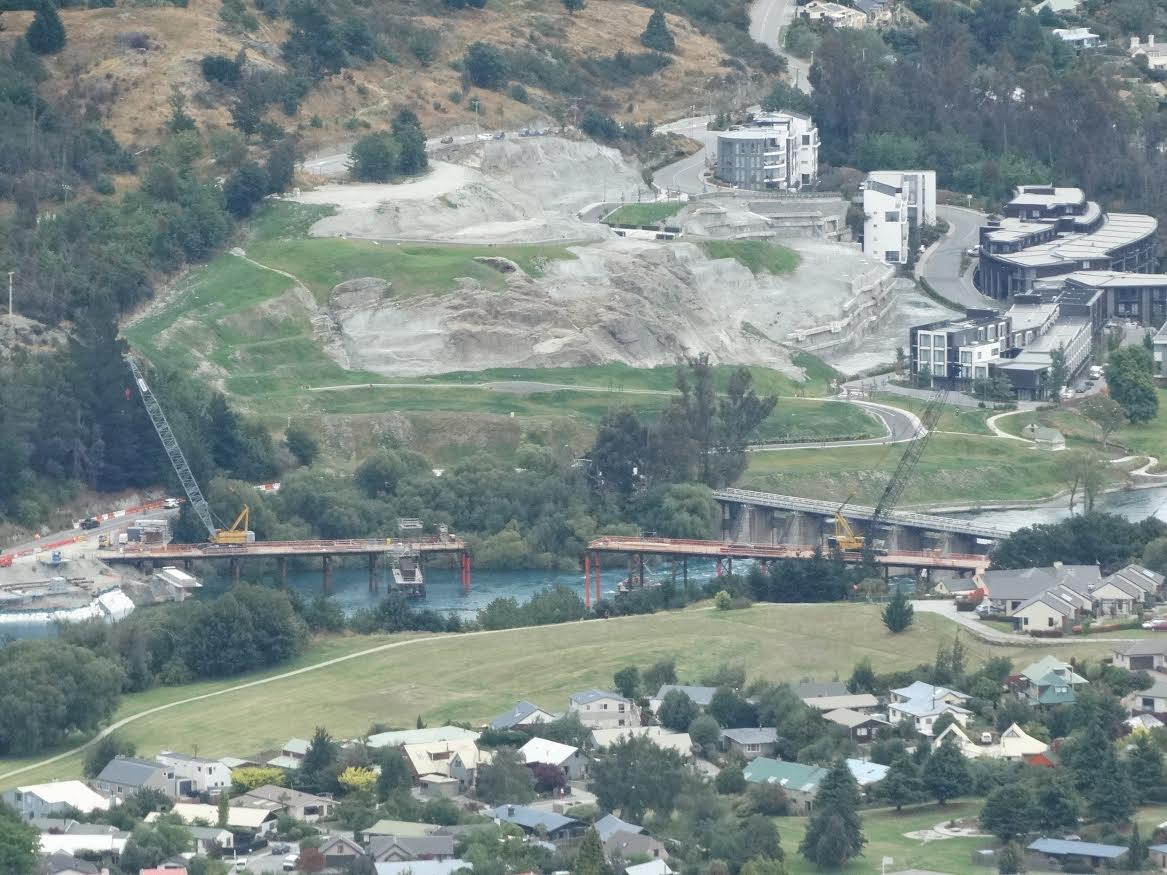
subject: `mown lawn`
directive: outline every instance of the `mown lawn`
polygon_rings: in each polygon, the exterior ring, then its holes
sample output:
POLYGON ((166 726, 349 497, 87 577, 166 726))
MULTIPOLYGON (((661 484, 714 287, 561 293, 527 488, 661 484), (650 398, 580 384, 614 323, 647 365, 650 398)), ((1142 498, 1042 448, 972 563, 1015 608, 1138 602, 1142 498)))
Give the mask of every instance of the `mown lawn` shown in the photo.
POLYGON ((768 273, 778 275, 791 274, 798 266, 801 258, 796 251, 782 245, 763 241, 704 241, 700 244, 706 255, 711 259, 732 258, 748 268, 753 274, 768 273))
POLYGON ((607 224, 654 225, 676 214, 686 205, 680 201, 638 203, 623 205, 607 216, 603 221, 607 224))
MULTIPOLYGON (((1010 433, 1018 435, 1024 426, 1031 422, 1058 429, 1067 437, 1068 441, 1101 449, 1102 439, 1101 432, 1095 424, 1077 412, 1078 401, 1073 398, 1060 407, 1022 413, 999 420, 997 425, 1010 433)), ((1109 435, 1110 452, 1116 452, 1115 445, 1129 447, 1134 453, 1159 457, 1167 456, 1167 389, 1159 389, 1159 411, 1157 417, 1148 423, 1137 425, 1128 424, 1109 435)))
MULTIPOLYGON (((940 433, 933 436, 905 490, 900 505, 928 505, 1045 498, 1065 488, 1063 466, 1057 454, 1037 451, 1024 444, 1000 438, 940 433)), ((749 488, 842 501, 850 497, 856 503, 875 504, 904 449, 902 445, 838 448, 830 451, 798 450, 752 454, 740 484, 749 488)))
MULTIPOLYGON (((910 631, 895 637, 883 630, 876 605, 823 604, 819 605, 758 605, 745 610, 725 612, 703 609, 474 635, 326 638, 296 663, 300 667, 388 642, 402 645, 281 680, 160 711, 130 723, 120 731, 148 757, 162 749, 197 750, 203 755, 252 755, 276 749, 290 736, 308 736, 318 724, 343 737, 362 733, 373 722, 412 727, 419 715, 431 726, 451 719, 482 723, 524 697, 550 708, 561 707, 571 691, 610 684, 614 671, 627 664, 646 665, 663 658, 675 659, 682 679, 693 679, 722 662, 742 663, 751 677, 778 680, 847 678, 856 662, 867 656, 882 670, 904 669, 933 659, 939 644, 956 634, 956 625, 936 615, 920 615, 910 631)), ((276 671, 220 682, 159 689, 125 697, 117 718, 272 674, 276 671)), ((2 775, 28 761, 0 760, 0 788, 78 775, 81 755, 10 778, 2 775)), ((1034 650, 1027 648, 993 647, 964 635, 971 666, 998 655, 1029 661, 1034 650)), ((1107 644, 1085 644, 1063 650, 1082 658, 1104 654, 1107 644)))

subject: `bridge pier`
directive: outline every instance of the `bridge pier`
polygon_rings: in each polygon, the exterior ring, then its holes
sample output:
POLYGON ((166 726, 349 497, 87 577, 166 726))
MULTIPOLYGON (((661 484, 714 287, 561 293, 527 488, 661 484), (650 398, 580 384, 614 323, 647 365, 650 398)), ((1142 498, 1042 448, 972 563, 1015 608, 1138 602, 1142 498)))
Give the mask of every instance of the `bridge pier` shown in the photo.
POLYGON ((230 572, 233 584, 237 584, 240 582, 241 572, 241 559, 238 557, 231 557, 229 561, 230 572))
POLYGON ((332 558, 329 554, 322 557, 322 577, 323 591, 326 593, 331 592, 333 588, 332 583, 332 558))
POLYGON ((378 560, 378 554, 374 553, 368 554, 368 592, 377 592, 379 588, 379 584, 377 576, 378 560))
POLYGON ((461 585, 464 595, 469 595, 471 591, 471 579, 472 575, 471 558, 468 552, 464 551, 459 554, 460 574, 461 585))
POLYGON ((599 553, 592 553, 592 563, 594 583, 594 600, 597 605, 602 599, 601 574, 601 562, 599 553))
POLYGON ((277 558, 278 568, 278 573, 281 587, 286 589, 288 584, 288 559, 285 555, 277 558))
POLYGON ((591 609, 591 554, 585 553, 583 557, 584 587, 584 599, 585 609, 591 609))

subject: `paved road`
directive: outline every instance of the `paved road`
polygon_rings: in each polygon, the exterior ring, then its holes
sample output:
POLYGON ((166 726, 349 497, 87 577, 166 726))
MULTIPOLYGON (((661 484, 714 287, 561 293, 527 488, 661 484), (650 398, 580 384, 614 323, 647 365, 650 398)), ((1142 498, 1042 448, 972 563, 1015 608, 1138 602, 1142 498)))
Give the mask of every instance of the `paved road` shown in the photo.
POLYGON ((916 439, 921 423, 917 416, 909 411, 881 403, 841 399, 822 399, 852 404, 865 410, 881 423, 886 432, 882 437, 853 440, 775 444, 760 444, 749 446, 749 452, 764 452, 803 449, 821 449, 846 448, 860 446, 879 446, 905 442, 916 439))
POLYGON ((809 62, 784 52, 781 47, 781 30, 793 21, 796 8, 795 0, 758 0, 750 7, 750 37, 767 46, 786 58, 789 72, 796 86, 808 95, 812 89, 809 80, 809 62))
MULTIPOLYGON (((883 374, 850 381, 842 385, 844 389, 865 394, 878 391, 915 399, 926 402, 932 399, 936 393, 930 390, 905 387, 890 382, 891 375, 883 374)), ((974 408, 978 407, 979 403, 978 399, 962 393, 951 393, 945 403, 951 406, 974 408)))
POLYGON ((1087 637, 1047 638, 1036 639, 1026 635, 1004 632, 986 625, 972 612, 963 612, 957 611, 953 600, 913 600, 912 604, 916 612, 938 614, 957 623, 981 639, 994 644, 1045 647, 1052 645, 1064 645, 1100 642, 1125 642, 1138 639, 1091 636, 1087 637))
POLYGON ((972 276, 975 261, 962 273, 961 268, 962 258, 966 250, 978 244, 980 227, 986 219, 984 214, 963 208, 948 206, 937 206, 938 216, 949 224, 950 232, 938 242, 935 249, 927 255, 921 274, 940 295, 966 307, 982 307, 998 308, 1000 303, 980 294, 973 285, 972 276))
POLYGON ((712 116, 698 116, 679 120, 656 128, 656 133, 676 133, 704 143, 704 147, 692 155, 657 170, 653 175, 653 183, 658 190, 679 192, 692 195, 704 193, 710 190, 709 186, 704 180, 703 175, 710 149, 715 148, 717 132, 708 130, 707 125, 712 116))
MULTIPOLYGON (((135 519, 169 519, 176 516, 179 511, 174 509, 156 509, 105 521, 95 528, 88 530, 74 528, 45 534, 38 538, 3 547, 4 553, 16 553, 28 550, 44 550, 48 544, 53 544, 71 538, 85 538, 74 545, 68 545, 56 548, 68 554, 78 546, 91 546, 96 545, 99 534, 109 534, 119 529, 123 529, 135 519)), ((16 558, 16 564, 32 561, 31 557, 16 558)))

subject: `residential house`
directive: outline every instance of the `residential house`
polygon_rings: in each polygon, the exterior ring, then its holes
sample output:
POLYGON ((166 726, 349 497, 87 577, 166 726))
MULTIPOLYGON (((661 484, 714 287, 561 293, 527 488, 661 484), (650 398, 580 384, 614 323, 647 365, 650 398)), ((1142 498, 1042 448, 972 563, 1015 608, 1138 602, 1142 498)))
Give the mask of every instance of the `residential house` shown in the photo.
POLYGON ((1147 713, 1130 716, 1123 722, 1132 732, 1143 731, 1147 732, 1164 727, 1164 722, 1160 720, 1152 714, 1147 713))
MULTIPOLYGON (((263 836, 275 831, 277 824, 277 814, 270 810, 242 806, 234 804, 238 800, 233 800, 227 811, 227 828, 237 835, 249 834, 253 836, 263 836)), ((218 821, 218 805, 179 802, 170 811, 189 826, 201 822, 215 825, 218 821)), ((157 819, 158 812, 146 816, 147 823, 157 819)))
POLYGON ((662 726, 636 726, 625 728, 603 729, 593 729, 591 736, 592 743, 597 749, 602 749, 624 738, 639 737, 647 738, 659 747, 673 750, 686 758, 692 755, 693 743, 688 733, 675 733, 662 726))
POLYGON ((881 27, 887 26, 892 21, 892 13, 887 0, 854 0, 853 4, 855 8, 863 12, 867 17, 870 26, 881 27))
POLYGON ((1139 564, 1130 564, 1115 572, 1111 577, 1118 577, 1141 588, 1149 596, 1157 597, 1162 595, 1167 578, 1139 564))
POLYGON ((473 870, 473 863, 457 858, 445 860, 441 860, 397 862, 383 862, 374 864, 376 875, 452 875, 462 869, 473 870))
POLYGON ((933 577, 932 592, 936 594, 956 597, 968 595, 979 588, 977 583, 972 577, 949 576, 933 577))
POLYGON ((455 855, 455 837, 447 835, 433 835, 417 837, 380 836, 370 839, 368 851, 374 862, 393 862, 415 860, 443 860, 452 859, 455 855))
POLYGON ((332 815, 336 804, 332 799, 274 785, 262 785, 232 800, 232 805, 269 810, 277 814, 284 813, 300 821, 312 823, 332 815))
POLYGON ((416 744, 429 744, 437 742, 477 741, 480 733, 462 727, 447 725, 445 726, 383 732, 369 736, 366 742, 368 747, 375 749, 390 747, 399 747, 416 744))
POLYGON ((194 853, 201 855, 208 855, 216 848, 230 851, 234 846, 234 834, 228 829, 215 827, 189 826, 188 830, 191 835, 194 845, 194 853))
POLYGON ((1075 27, 1073 28, 1056 28, 1052 29, 1053 34, 1057 36, 1066 44, 1076 49, 1088 49, 1100 47, 1102 41, 1100 35, 1094 33, 1085 27, 1075 27))
POLYGON ((959 725, 954 723, 941 732, 933 742, 933 747, 940 745, 945 739, 951 737, 966 758, 979 758, 1002 759, 1012 761, 1023 761, 1030 757, 1042 754, 1049 750, 1049 745, 1027 734, 1015 723, 1002 732, 997 742, 988 743, 975 743, 959 725))
POLYGON ((722 729, 720 735, 720 742, 722 750, 735 752, 748 760, 760 757, 771 757, 776 753, 777 739, 777 730, 772 727, 753 728, 752 727, 722 729))
POLYGON ((1157 716, 1167 714, 1167 680, 1155 679, 1149 688, 1131 693, 1121 701, 1130 714, 1150 713, 1157 716))
POLYGON ((820 767, 783 761, 765 757, 759 757, 748 763, 744 770, 745 779, 751 783, 768 783, 781 785, 793 807, 793 814, 808 814, 812 809, 819 785, 828 772, 820 767))
POLYGON ((108 875, 108 869, 98 866, 93 863, 64 852, 58 852, 51 855, 45 860, 43 870, 44 875, 108 875))
POLYGON ((338 834, 327 837, 321 844, 319 849, 324 856, 327 868, 334 869, 347 869, 358 859, 365 856, 365 849, 351 837, 338 834))
POLYGON ((1151 867, 1155 870, 1167 870, 1167 844, 1160 844, 1148 846, 1148 861, 1151 867))
POLYGON ((123 853, 130 834, 126 831, 111 830, 102 832, 86 832, 57 834, 53 833, 41 833, 39 839, 39 852, 43 855, 65 854, 84 857, 117 858, 123 853))
POLYGON ((1136 640, 1120 645, 1113 649, 1113 665, 1132 671, 1145 670, 1167 672, 1167 634, 1155 637, 1136 640))
POLYGON ((179 792, 185 796, 194 796, 204 793, 216 796, 232 786, 231 770, 221 761, 167 751, 159 754, 155 759, 174 772, 179 792))
POLYGON ((446 792, 452 788, 454 793, 467 791, 475 787, 479 766, 492 762, 493 754, 489 751, 480 751, 474 740, 465 739, 456 741, 437 741, 426 743, 403 745, 402 749, 415 779, 432 795, 452 795, 446 792))
POLYGON ((593 729, 602 729, 641 726, 641 721, 638 709, 634 703, 616 693, 593 689, 570 695, 568 711, 577 715, 584 726, 593 729))
POLYGON ((491 730, 500 731, 525 729, 543 723, 553 722, 558 716, 526 701, 519 701, 513 708, 491 720, 488 726, 491 730))
POLYGON ((642 826, 625 821, 613 814, 609 813, 595 822, 594 826, 602 842, 606 841, 619 831, 630 834, 640 834, 645 830, 642 826))
POLYGON ((835 27, 861 29, 867 26, 869 22, 866 14, 860 10, 827 0, 811 0, 800 8, 799 14, 802 18, 815 22, 824 21, 835 27))
POLYGON ((1145 59, 1149 69, 1156 70, 1167 68, 1167 45, 1157 44, 1155 35, 1149 34, 1144 44, 1139 36, 1131 36, 1129 44, 1128 53, 1133 61, 1141 57, 1145 59))
POLYGON ((642 831, 636 832, 628 832, 621 830, 611 834, 603 843, 606 858, 616 866, 620 862, 647 856, 651 860, 668 860, 669 854, 663 843, 642 831))
POLYGON ((540 764, 552 766, 561 770, 568 780, 579 780, 587 774, 589 760, 580 749, 576 747, 536 737, 531 739, 518 750, 519 757, 530 767, 540 764))
POLYGON ((657 714, 665 697, 671 692, 677 691, 685 695, 702 710, 708 707, 716 691, 716 687, 668 684, 660 687, 655 696, 651 697, 649 701, 650 709, 657 714))
POLYGON ((891 690, 892 700, 888 706, 888 721, 894 725, 909 719, 918 733, 931 737, 933 724, 942 714, 949 713, 962 726, 967 725, 971 712, 961 705, 969 699, 967 694, 917 681, 905 688, 891 690))
POLYGON ((577 837, 583 834, 589 826, 584 822, 552 812, 521 805, 501 805, 481 812, 486 816, 492 818, 501 823, 509 823, 517 826, 529 835, 545 836, 553 842, 577 837))
POLYGON ((674 875, 673 870, 665 863, 663 859, 655 859, 648 862, 625 867, 624 871, 626 875, 674 875))
POLYGON ((1051 656, 1046 656, 1022 670, 1013 685, 1022 699, 1032 705, 1046 705, 1073 704, 1076 700, 1076 689, 1088 685, 1087 679, 1076 673, 1071 665, 1051 656))
POLYGON ((849 694, 846 683, 839 681, 826 682, 803 681, 790 685, 795 694, 802 700, 822 698, 827 697, 844 696, 849 694))
POLYGON ((68 780, 42 784, 21 786, 3 793, 0 799, 24 818, 45 817, 73 810, 88 814, 96 810, 109 810, 111 800, 93 790, 81 781, 68 780))
POLYGON ((1017 631, 1031 633, 1064 632, 1070 629, 1078 619, 1089 611, 1089 600, 1077 594, 1062 590, 1058 592, 1049 591, 1040 593, 1020 605, 1012 614, 1013 625, 1017 631))
POLYGON ((814 697, 808 697, 803 700, 806 705, 817 711, 824 713, 844 708, 865 713, 872 711, 880 706, 879 700, 871 693, 847 694, 843 695, 814 697))
POLYGON ((979 575, 981 587, 987 591, 987 601, 991 608, 992 613, 1011 617, 1015 611, 1041 593, 1052 591, 1064 594, 1066 590, 1079 594, 1089 592, 1102 581, 1097 565, 1066 565, 1056 562, 1054 566, 1019 569, 986 570, 979 575))
POLYGON ((386 836, 391 836, 407 838, 421 837, 438 833, 440 826, 424 823, 384 819, 378 821, 372 826, 361 831, 365 837, 386 836))
POLYGON ((865 790, 869 787, 881 781, 887 776, 890 767, 870 761, 853 758, 847 758, 846 763, 848 767, 860 788, 865 790))
POLYGON ((420 795, 425 798, 445 797, 449 798, 457 795, 464 790, 461 782, 458 778, 436 773, 418 777, 418 787, 420 795))
POLYGON ((129 757, 118 756, 109 762, 93 782, 96 790, 105 795, 122 799, 143 789, 157 789, 170 798, 178 796, 174 772, 167 767, 156 762, 129 757))
POLYGON ((311 742, 307 739, 297 738, 291 738, 282 747, 279 755, 267 761, 266 765, 286 769, 295 769, 299 768, 306 754, 311 742))
POLYGON ((1094 616, 1099 617, 1124 617, 1137 616, 1153 597, 1159 594, 1163 585, 1163 577, 1141 566, 1132 564, 1125 567, 1108 576, 1090 593, 1093 603, 1094 616))
POLYGON ((1040 866, 1059 865, 1064 868, 1076 865, 1085 865, 1095 869, 1102 868, 1112 868, 1127 852, 1128 848, 1124 845, 1113 845, 1071 840, 1040 838, 1027 846, 1032 862, 1040 866))
POLYGON ((863 713, 850 709, 843 708, 830 711, 823 715, 828 721, 847 728, 851 738, 855 743, 860 744, 873 741, 880 730, 890 725, 887 721, 875 715, 863 713))

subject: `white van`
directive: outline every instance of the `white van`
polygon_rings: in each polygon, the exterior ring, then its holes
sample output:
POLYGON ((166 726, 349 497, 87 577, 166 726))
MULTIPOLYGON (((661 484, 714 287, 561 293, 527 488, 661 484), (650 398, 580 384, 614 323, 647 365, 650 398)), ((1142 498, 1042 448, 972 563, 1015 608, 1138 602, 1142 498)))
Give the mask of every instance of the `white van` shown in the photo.
POLYGON ((1100 366, 1096 365, 1089 368, 1089 378, 1093 380, 1101 379, 1104 375, 1104 369, 1100 366))
POLYGON ((295 854, 289 854, 283 859, 282 866, 282 870, 286 872, 291 871, 295 871, 298 865, 298 856, 295 854))

